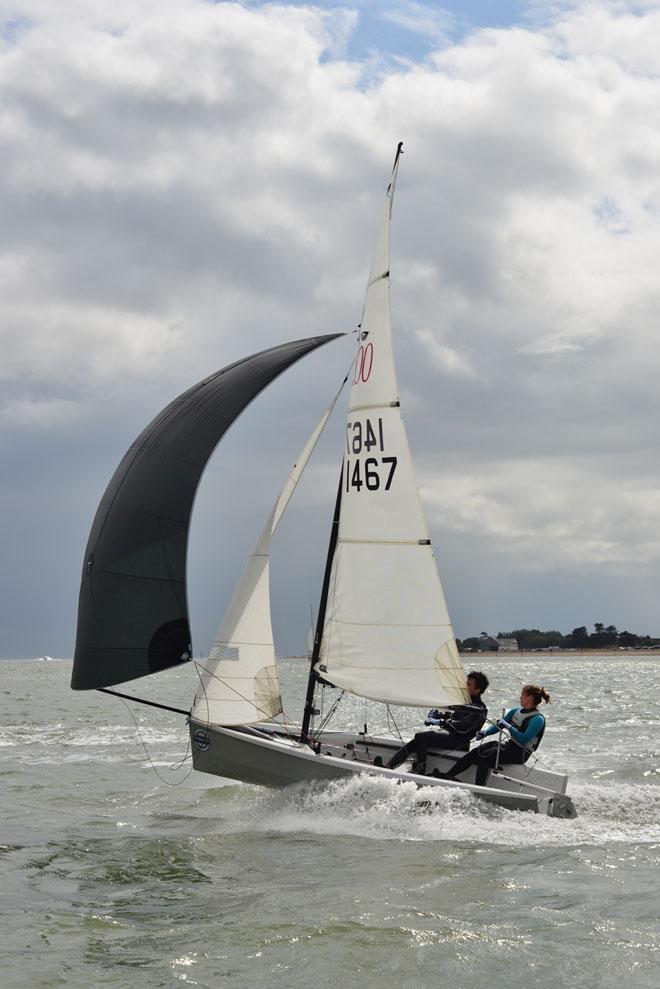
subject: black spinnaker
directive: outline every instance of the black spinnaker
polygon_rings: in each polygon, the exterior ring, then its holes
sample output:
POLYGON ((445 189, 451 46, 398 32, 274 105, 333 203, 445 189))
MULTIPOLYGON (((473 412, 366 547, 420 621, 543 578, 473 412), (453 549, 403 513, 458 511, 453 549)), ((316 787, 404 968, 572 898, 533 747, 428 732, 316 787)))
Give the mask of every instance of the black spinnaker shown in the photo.
POLYGON ((297 360, 341 334, 332 334, 287 343, 252 355, 222 369, 181 394, 154 418, 126 452, 113 476, 98 507, 86 549, 79 599, 77 635, 71 685, 73 689, 99 689, 151 674, 188 661, 192 654, 186 590, 186 564, 189 524, 196 490, 207 462, 220 439, 242 411, 261 390, 297 360))

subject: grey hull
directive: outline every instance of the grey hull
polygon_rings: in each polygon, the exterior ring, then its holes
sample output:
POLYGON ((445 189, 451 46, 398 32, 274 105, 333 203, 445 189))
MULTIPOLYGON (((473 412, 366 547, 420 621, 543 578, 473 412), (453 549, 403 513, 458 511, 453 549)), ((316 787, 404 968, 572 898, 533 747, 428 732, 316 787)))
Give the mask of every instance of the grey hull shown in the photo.
MULTIPOLYGON (((577 816, 571 800, 560 787, 555 789, 529 782, 529 772, 524 780, 499 774, 491 774, 487 786, 478 786, 466 781, 451 781, 420 775, 400 769, 393 770, 373 764, 374 757, 380 755, 384 763, 398 744, 393 740, 374 738, 367 743, 355 736, 339 732, 322 733, 319 753, 284 733, 276 734, 271 726, 248 728, 224 728, 191 721, 190 726, 193 767, 200 772, 262 786, 279 788, 298 783, 333 780, 361 773, 410 782, 426 787, 457 788, 471 792, 480 799, 511 809, 524 810, 568 818, 577 816)), ((554 774, 537 774, 540 778, 554 774)))

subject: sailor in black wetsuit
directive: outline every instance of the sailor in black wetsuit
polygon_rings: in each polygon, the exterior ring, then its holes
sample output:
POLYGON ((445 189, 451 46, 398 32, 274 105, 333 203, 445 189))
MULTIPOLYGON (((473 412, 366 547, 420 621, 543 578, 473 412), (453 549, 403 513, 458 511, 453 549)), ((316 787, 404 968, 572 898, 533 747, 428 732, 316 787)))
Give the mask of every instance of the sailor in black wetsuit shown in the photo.
POLYGON ((424 724, 432 726, 431 730, 417 733, 414 738, 395 753, 385 767, 394 769, 413 754, 415 758, 412 771, 423 775, 425 771, 427 749, 461 749, 468 750, 470 741, 482 727, 487 715, 487 708, 481 698, 482 693, 487 689, 489 681, 484 672, 472 671, 466 676, 466 684, 470 698, 470 705, 453 705, 445 710, 431 710, 424 724))

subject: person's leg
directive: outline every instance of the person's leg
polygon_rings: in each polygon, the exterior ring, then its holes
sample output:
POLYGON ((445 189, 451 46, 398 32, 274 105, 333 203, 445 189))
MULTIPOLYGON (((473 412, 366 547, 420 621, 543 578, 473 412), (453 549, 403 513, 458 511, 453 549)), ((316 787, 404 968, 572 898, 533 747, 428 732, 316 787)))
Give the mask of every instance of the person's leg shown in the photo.
POLYGON ((396 752, 386 764, 387 768, 396 768, 400 765, 409 757, 413 754, 416 764, 416 772, 424 772, 425 764, 426 760, 427 748, 434 745, 439 733, 431 731, 417 733, 414 738, 396 752))
POLYGON ((449 732, 441 731, 432 733, 432 741, 428 742, 428 749, 448 750, 458 750, 469 751, 469 742, 460 737, 449 732))
POLYGON ((424 775, 426 771, 427 749, 434 746, 438 737, 439 733, 432 731, 428 731, 415 734, 415 746, 416 760, 413 766, 413 771, 419 774, 424 775))
POLYGON ((485 786, 488 777, 489 771, 497 766, 500 762, 501 750, 499 754, 497 742, 492 742, 475 750, 478 754, 478 758, 476 762, 476 776, 475 781, 476 785, 485 786))
POLYGON ((449 771, 440 775, 446 779, 454 779, 472 765, 477 766, 476 781, 477 785, 484 785, 487 778, 489 769, 497 763, 497 741, 491 741, 483 744, 473 749, 457 761, 449 771))
POLYGON ((529 753, 518 745, 510 744, 503 745, 500 752, 499 765, 504 766, 508 764, 524 764, 529 757, 529 753))
POLYGON ((399 749, 390 759, 386 764, 386 767, 392 769, 396 768, 406 760, 412 753, 416 752, 416 741, 417 735, 415 737, 399 749))
MULTIPOLYGON (((414 772, 426 775, 428 752, 436 752, 460 749, 468 752, 470 743, 465 743, 461 738, 444 730, 420 733, 416 737, 416 761, 413 765, 414 772)), ((433 775, 438 775, 437 768, 433 775)))
POLYGON ((508 765, 525 763, 530 755, 518 745, 507 743, 501 745, 498 753, 497 743, 493 742, 474 751, 480 751, 484 753, 477 763, 476 785, 485 785, 489 770, 501 768, 508 765))
POLYGON ((467 753, 456 762, 450 770, 442 774, 443 778, 449 779, 453 779, 475 763, 479 755, 480 748, 476 748, 467 753))

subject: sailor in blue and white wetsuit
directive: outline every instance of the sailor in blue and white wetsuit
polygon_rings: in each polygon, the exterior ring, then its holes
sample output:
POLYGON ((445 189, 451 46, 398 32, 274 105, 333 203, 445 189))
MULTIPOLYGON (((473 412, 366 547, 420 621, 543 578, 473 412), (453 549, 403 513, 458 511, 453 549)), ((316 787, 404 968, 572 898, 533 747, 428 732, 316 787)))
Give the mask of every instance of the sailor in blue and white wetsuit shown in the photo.
POLYGON ((545 730, 545 718, 538 710, 537 706, 542 700, 548 703, 551 699, 543 688, 532 684, 523 686, 520 697, 520 706, 512 708, 492 726, 485 731, 477 733, 475 739, 479 741, 485 737, 501 731, 509 734, 505 741, 500 742, 498 751, 498 742, 494 740, 472 749, 468 754, 457 761, 449 772, 443 774, 443 778, 453 779, 470 766, 476 765, 476 785, 485 785, 490 769, 510 764, 524 764, 538 746, 545 730))

